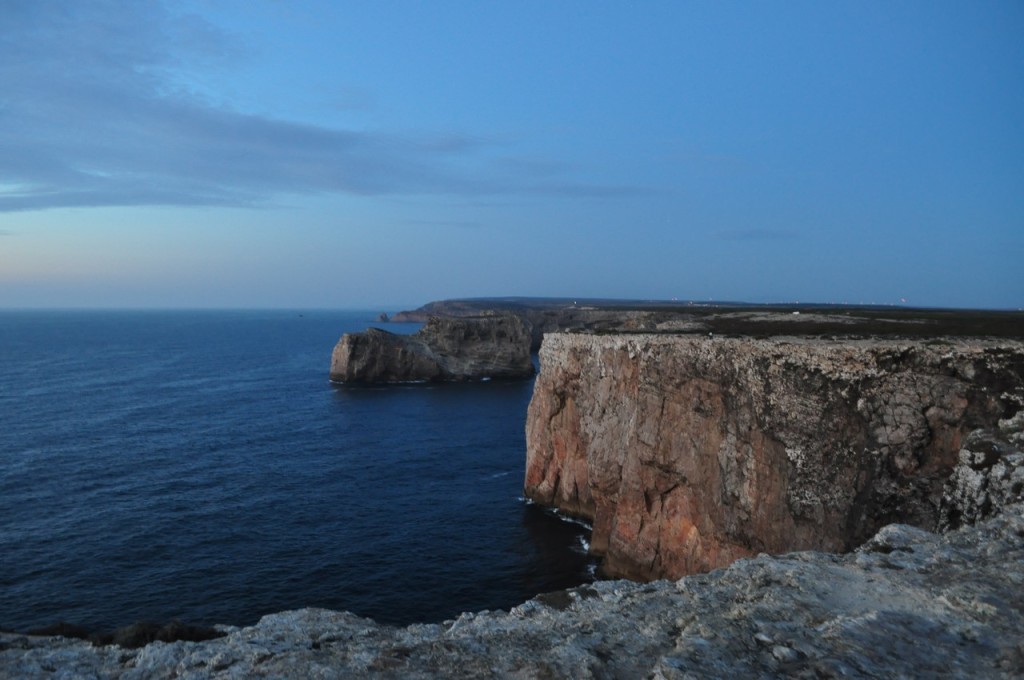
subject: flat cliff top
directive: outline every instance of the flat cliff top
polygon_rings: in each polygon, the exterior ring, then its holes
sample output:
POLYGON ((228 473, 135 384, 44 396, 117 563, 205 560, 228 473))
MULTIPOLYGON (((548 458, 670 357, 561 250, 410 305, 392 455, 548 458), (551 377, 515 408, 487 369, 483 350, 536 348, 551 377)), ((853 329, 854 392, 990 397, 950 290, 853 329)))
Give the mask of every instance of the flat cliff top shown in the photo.
POLYGON ((809 352, 834 352, 844 348, 855 353, 877 350, 898 351, 911 348, 929 353, 972 352, 988 349, 1004 348, 1016 351, 1024 350, 1024 339, 983 336, 956 336, 952 335, 921 338, 902 336, 818 335, 784 334, 758 335, 714 333, 670 333, 642 331, 616 332, 565 331, 547 334, 546 343, 591 343, 603 346, 623 347, 649 345, 721 346, 753 349, 762 351, 809 352))
POLYGON ((622 350, 632 357, 643 356, 655 363, 663 359, 661 352, 669 348, 693 355, 709 365, 717 358, 729 356, 740 365, 758 358, 768 359, 782 366, 804 366, 834 377, 866 378, 902 365, 922 365, 945 366, 970 378, 977 369, 971 363, 978 360, 1016 365, 1018 375, 1024 362, 1024 340, 1014 338, 938 336, 925 339, 900 336, 885 336, 729 335, 712 333, 684 334, 637 332, 596 333, 590 332, 547 333, 540 351, 541 365, 556 364, 565 358, 567 349, 606 350, 622 350))
POLYGON ((780 335, 840 335, 894 337, 976 336, 1024 339, 1024 312, 1005 310, 936 309, 887 306, 796 304, 760 305, 753 304, 626 300, 595 300, 560 298, 481 298, 434 301, 414 310, 399 312, 392 321, 424 321, 431 316, 473 316, 489 312, 517 314, 536 327, 543 327, 546 332, 567 329, 625 332, 708 333, 761 336, 780 335))

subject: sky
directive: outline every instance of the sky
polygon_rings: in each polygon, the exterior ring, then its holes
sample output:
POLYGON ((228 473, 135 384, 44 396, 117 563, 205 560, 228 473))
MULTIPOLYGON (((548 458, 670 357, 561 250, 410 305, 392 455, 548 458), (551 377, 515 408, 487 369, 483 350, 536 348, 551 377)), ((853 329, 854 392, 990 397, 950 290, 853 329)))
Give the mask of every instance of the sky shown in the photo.
POLYGON ((0 0, 0 307, 191 307, 402 308, 451 297, 536 296, 770 302, 835 302, 1016 309, 1024 306, 1024 7, 1019 0, 841 2, 549 1, 107 0, 0 0))

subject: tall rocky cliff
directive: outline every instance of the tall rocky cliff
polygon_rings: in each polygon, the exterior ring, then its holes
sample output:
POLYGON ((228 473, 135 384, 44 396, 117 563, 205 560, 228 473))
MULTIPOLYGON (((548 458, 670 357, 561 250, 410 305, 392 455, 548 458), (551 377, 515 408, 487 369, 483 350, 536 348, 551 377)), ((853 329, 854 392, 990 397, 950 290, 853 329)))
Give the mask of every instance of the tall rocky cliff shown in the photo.
POLYGON ((931 530, 937 526, 943 485, 957 463, 962 441, 970 431, 1012 416, 1024 405, 1024 342, 943 338, 922 342, 893 339, 745 338, 686 335, 627 335, 549 334, 541 350, 541 368, 528 414, 525 492, 530 499, 593 521, 592 552, 603 555, 606 574, 643 579, 671 578, 724 566, 741 557, 798 550, 847 551, 864 542, 883 525, 897 520, 931 530))

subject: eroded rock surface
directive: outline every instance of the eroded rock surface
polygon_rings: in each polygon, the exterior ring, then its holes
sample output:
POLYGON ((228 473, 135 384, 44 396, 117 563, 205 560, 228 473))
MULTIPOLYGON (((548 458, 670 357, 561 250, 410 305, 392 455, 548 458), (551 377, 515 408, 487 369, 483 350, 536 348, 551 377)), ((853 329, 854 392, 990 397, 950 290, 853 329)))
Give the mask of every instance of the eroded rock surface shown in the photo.
POLYGON ((592 552, 604 555, 605 574, 646 580, 707 571, 752 555, 800 550, 849 551, 887 523, 899 521, 930 529, 937 527, 944 483, 957 463, 965 436, 975 428, 988 427, 1018 411, 1024 403, 1024 344, 1016 340, 938 339, 927 342, 894 339, 748 338, 705 336, 549 334, 541 350, 541 367, 527 419, 526 496, 536 501, 593 521, 592 552))
POLYGON ((1024 409, 1013 418, 1001 421, 995 430, 978 430, 969 434, 959 454, 958 462, 946 483, 940 507, 939 530, 946 530, 973 523, 1000 513, 1008 505, 1024 502, 1024 409))
POLYGON ((422 329, 412 335, 399 335, 376 329, 342 336, 333 351, 330 374, 331 381, 358 384, 424 382, 527 378, 534 374, 530 351, 531 335, 520 319, 512 315, 496 315, 476 318, 431 318, 422 329))
POLYGON ((1016 504, 987 522, 941 536, 904 525, 889 525, 855 553, 839 556, 810 552, 739 560, 728 568, 707 574, 645 584, 623 581, 606 581, 533 599, 507 613, 483 612, 440 624, 391 628, 345 613, 307 608, 268 616, 252 627, 227 629, 227 637, 203 642, 152 643, 141 649, 98 648, 77 640, 0 634, 0 677, 23 678, 349 678, 374 677, 398 678, 497 677, 544 678, 914 677, 1009 678, 1024 675, 1024 510, 1016 504))

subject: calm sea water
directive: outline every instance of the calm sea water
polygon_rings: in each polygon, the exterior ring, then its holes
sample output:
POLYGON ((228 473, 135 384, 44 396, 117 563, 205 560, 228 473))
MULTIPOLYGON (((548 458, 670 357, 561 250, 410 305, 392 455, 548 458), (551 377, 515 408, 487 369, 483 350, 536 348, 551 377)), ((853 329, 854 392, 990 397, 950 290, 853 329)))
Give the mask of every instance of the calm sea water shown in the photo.
MULTIPOLYGON (((585 530, 524 503, 520 498, 524 461, 524 418, 532 387, 530 382, 347 389, 327 380, 331 349, 341 333, 372 326, 372 312, 38 312, 0 311, 0 629, 23 630, 62 620, 94 628, 111 628, 142 620, 183 619, 194 624, 250 624, 266 613, 304 606, 344 609, 388 623, 439 621, 465 610, 509 608, 535 594, 588 581, 588 562, 581 548, 585 530)), ((411 333, 417 326, 391 325, 388 330, 411 333)))

